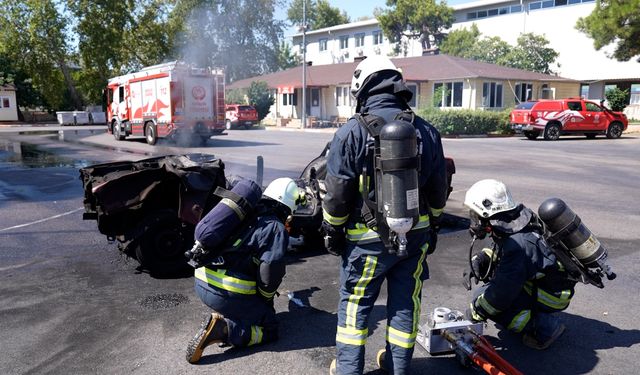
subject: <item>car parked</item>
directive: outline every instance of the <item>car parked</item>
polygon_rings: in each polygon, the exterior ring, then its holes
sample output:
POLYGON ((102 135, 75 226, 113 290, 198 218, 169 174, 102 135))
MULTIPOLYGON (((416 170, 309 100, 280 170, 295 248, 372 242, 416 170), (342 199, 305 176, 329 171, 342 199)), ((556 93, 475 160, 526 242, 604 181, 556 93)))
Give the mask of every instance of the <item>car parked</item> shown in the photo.
POLYGON ((230 104, 226 105, 225 114, 226 112, 225 121, 226 129, 228 130, 238 128, 243 128, 248 129, 258 124, 258 115, 257 111, 252 105, 230 104))
POLYGON ((542 134, 545 140, 557 140, 561 135, 578 134, 584 134, 587 138, 592 139, 601 134, 609 138, 619 138, 628 125, 627 116, 620 112, 614 112, 600 104, 580 98, 566 98, 568 99, 531 101, 521 103, 512 110, 510 117, 512 128, 517 132, 521 132, 529 139, 533 140, 542 134))

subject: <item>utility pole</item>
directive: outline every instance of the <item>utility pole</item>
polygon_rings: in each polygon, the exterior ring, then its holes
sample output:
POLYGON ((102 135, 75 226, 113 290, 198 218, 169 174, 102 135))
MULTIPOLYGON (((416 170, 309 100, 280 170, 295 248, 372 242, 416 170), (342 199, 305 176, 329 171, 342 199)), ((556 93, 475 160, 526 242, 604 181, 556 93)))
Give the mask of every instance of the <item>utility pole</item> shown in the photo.
POLYGON ((306 65, 306 29, 307 27, 306 22, 306 0, 303 0, 303 21, 302 30, 303 34, 302 41, 303 63, 302 70, 302 124, 301 128, 305 129, 306 125, 306 65))

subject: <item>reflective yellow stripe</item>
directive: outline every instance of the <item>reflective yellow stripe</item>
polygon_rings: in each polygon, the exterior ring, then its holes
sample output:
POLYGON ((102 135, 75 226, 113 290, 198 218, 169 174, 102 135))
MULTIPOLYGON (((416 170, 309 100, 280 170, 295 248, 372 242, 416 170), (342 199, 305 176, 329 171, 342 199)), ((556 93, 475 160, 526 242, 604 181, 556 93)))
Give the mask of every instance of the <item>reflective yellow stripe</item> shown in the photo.
POLYGON ((362 346, 366 344, 366 340, 368 335, 368 329, 366 328, 361 330, 353 328, 347 327, 342 327, 338 326, 337 328, 336 341, 342 343, 351 345, 362 346))
MULTIPOLYGON (((363 191, 364 184, 363 183, 363 178, 362 173, 359 177, 359 192, 362 193, 363 191)), ((365 186, 369 186, 370 185, 371 177, 369 176, 367 176, 367 185, 365 186)))
POLYGON ((483 321, 486 319, 484 318, 478 314, 472 301, 470 304, 470 309, 472 313, 472 318, 477 321, 483 321))
POLYGON ((271 292, 269 292, 265 291, 259 287, 258 288, 258 292, 264 297, 268 299, 272 299, 275 294, 275 291, 271 292))
POLYGON ((244 220, 245 214, 241 207, 235 202, 227 198, 224 198, 219 202, 226 205, 234 211, 239 218, 240 220, 244 220))
POLYGON ((423 262, 425 258, 429 245, 428 243, 425 243, 420 249, 422 253, 420 257, 415 271, 413 275, 415 282, 414 290, 412 295, 413 307, 413 323, 412 321, 413 332, 417 332, 421 304, 420 301, 420 295, 422 288, 422 282, 421 277, 423 270, 423 262))
POLYGON ((404 348, 409 349, 413 348, 415 344, 415 340, 417 335, 417 330, 411 333, 407 333, 394 328, 387 325, 386 340, 391 344, 396 345, 404 348))
POLYGON ((347 222, 349 215, 348 215, 341 217, 335 217, 331 215, 325 210, 323 208, 323 219, 330 224, 336 226, 344 225, 347 222))
POLYGON ((522 332, 522 331, 525 327, 529 321, 531 317, 531 311, 529 310, 523 310, 514 317, 508 326, 508 329, 517 333, 522 332))
POLYGON ((251 326, 251 336, 250 341, 247 346, 250 346, 261 343, 263 338, 263 331, 262 327, 258 326, 251 326))
POLYGON ((249 281, 225 275, 226 270, 213 270, 205 267, 197 268, 194 274, 196 278, 221 289, 240 294, 256 294, 256 285, 255 281, 249 281))
POLYGON ((356 319, 359 301, 364 295, 366 287, 373 278, 374 273, 377 263, 377 257, 373 256, 367 256, 361 277, 356 284, 353 292, 349 297, 346 309, 346 328, 356 328, 356 319))
MULTIPOLYGON (((379 236, 377 232, 368 228, 365 224, 360 223, 356 223, 354 228, 348 228, 346 232, 346 239, 353 242, 358 242, 370 240, 374 239, 378 240, 379 236)), ((429 220, 428 215, 421 215, 418 222, 411 230, 423 229, 429 227, 429 220)))
POLYGON ((538 288, 538 292, 537 301, 549 307, 554 309, 561 310, 565 309, 570 303, 571 291, 569 290, 563 290, 559 298, 538 288))
POLYGON ((241 244, 242 240, 242 238, 240 238, 236 240, 232 246, 235 247, 239 246, 241 244))
POLYGON ((444 209, 444 208, 437 209, 433 208, 430 208, 431 213, 434 217, 438 217, 443 213, 444 209))
POLYGON ((484 293, 477 298, 476 303, 477 305, 481 307, 490 315, 496 315, 501 312, 500 311, 492 306, 484 297, 484 293))

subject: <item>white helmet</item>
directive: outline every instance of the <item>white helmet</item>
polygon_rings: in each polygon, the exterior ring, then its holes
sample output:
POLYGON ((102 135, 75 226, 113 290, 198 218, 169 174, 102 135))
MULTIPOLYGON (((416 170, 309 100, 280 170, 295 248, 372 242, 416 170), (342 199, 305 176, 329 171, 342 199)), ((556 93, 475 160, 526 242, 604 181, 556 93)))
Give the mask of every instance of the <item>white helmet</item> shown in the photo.
POLYGON ((368 77, 377 72, 388 70, 394 71, 403 74, 391 61, 388 57, 379 55, 373 55, 366 58, 359 63, 354 71, 351 83, 351 94, 357 98, 359 90, 363 87, 368 77))
POLYGON ((514 201, 509 190, 504 183, 493 179, 486 179, 477 182, 470 187, 465 196, 464 205, 483 218, 488 218, 499 213, 512 210, 518 206, 514 201))
POLYGON ((273 199, 285 205, 290 208, 292 212, 294 211, 297 206, 304 198, 304 194, 298 187, 294 180, 290 178, 279 178, 272 181, 267 187, 263 193, 263 196, 273 199))

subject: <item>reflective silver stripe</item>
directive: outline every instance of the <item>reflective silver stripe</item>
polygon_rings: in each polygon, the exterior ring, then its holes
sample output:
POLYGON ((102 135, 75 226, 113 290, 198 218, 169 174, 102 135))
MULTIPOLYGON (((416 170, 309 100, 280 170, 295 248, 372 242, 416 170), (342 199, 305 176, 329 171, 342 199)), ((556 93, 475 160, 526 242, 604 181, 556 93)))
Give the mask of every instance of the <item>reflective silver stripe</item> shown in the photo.
POLYGON ((508 327, 509 330, 519 333, 523 330, 529 321, 531 317, 531 311, 529 310, 523 310, 514 317, 510 323, 508 327))
POLYGON ((255 281, 249 281, 225 275, 226 270, 213 270, 205 267, 196 269, 194 277, 215 286, 221 289, 240 294, 256 294, 256 285, 255 281))
POLYGON ((237 205, 237 203, 227 198, 224 198, 219 202, 226 205, 234 211, 241 221, 242 220, 243 220, 245 216, 245 214, 241 207, 237 205))
POLYGON ((337 326, 336 341, 346 344, 360 346, 365 346, 368 334, 368 329, 366 328, 361 330, 353 328, 337 326))
POLYGON ((414 348, 417 332, 407 333, 394 328, 387 325, 386 339, 389 343, 408 349, 414 348))

